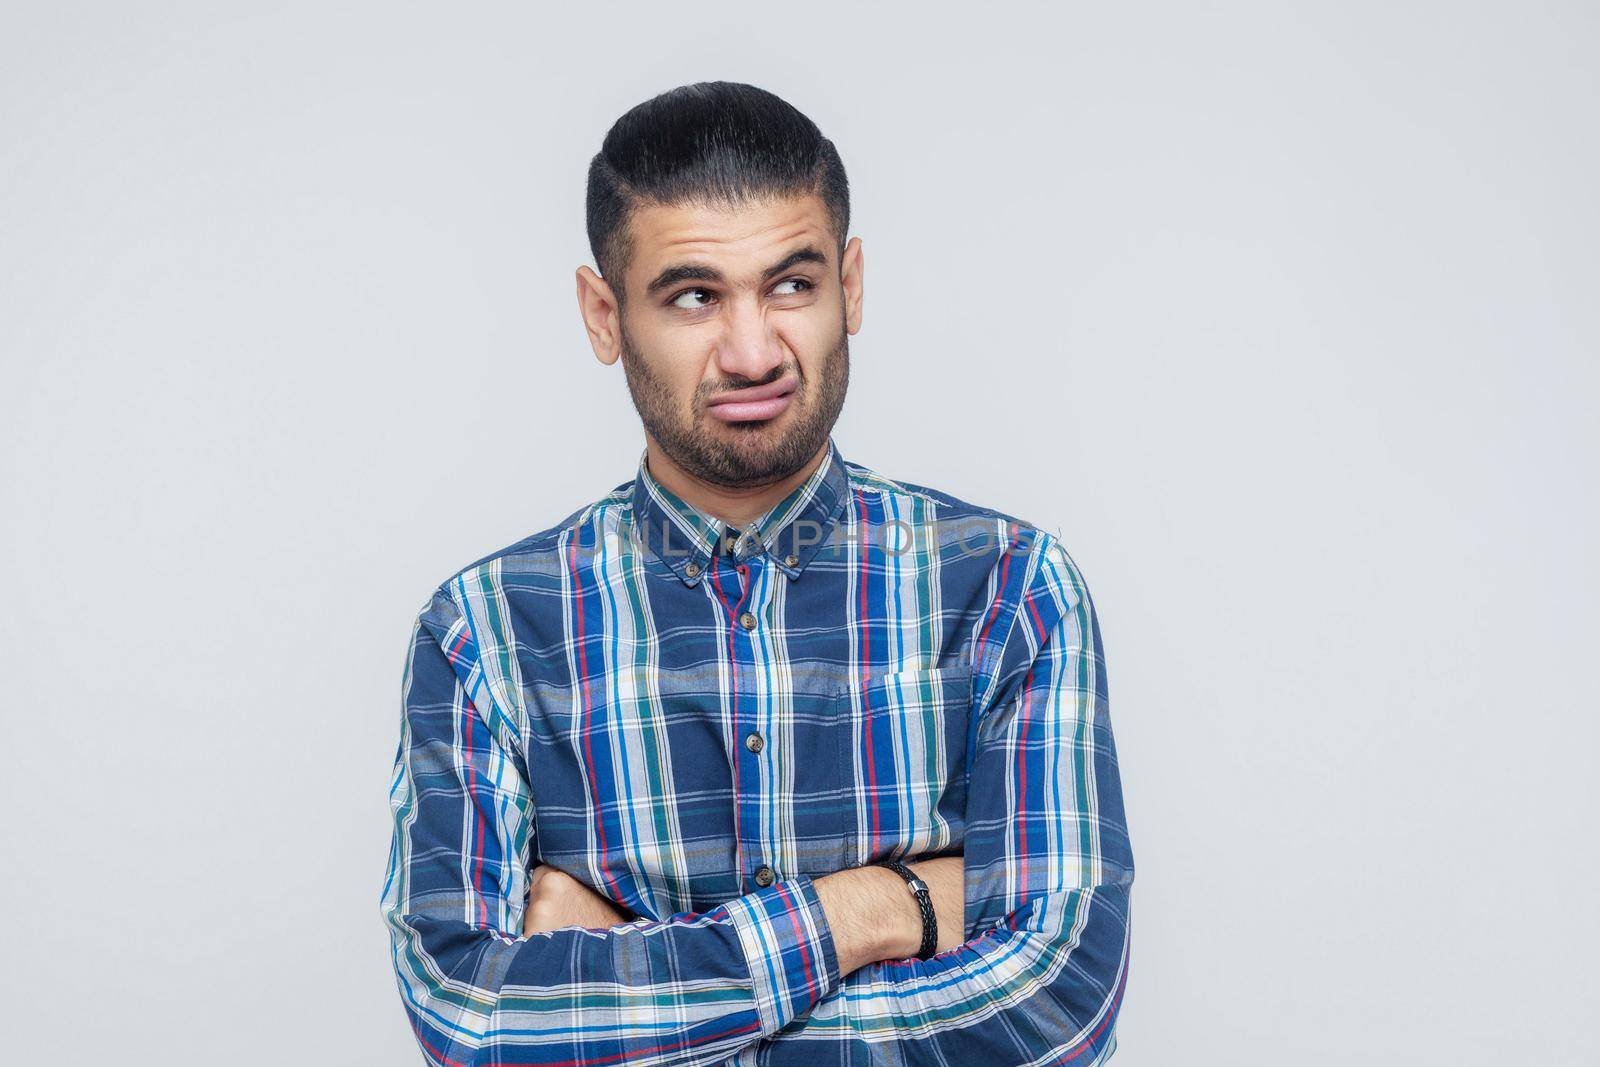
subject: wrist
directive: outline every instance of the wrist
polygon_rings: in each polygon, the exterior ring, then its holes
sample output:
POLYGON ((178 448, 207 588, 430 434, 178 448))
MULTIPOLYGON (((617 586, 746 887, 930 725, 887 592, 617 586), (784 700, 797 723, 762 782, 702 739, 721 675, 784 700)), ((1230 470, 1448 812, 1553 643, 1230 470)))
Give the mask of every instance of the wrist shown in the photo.
POLYGON ((887 936, 894 942, 885 946, 887 959, 927 958, 937 950, 937 917, 933 906, 931 885, 915 867, 900 861, 886 860, 869 863, 892 878, 891 890, 901 903, 891 912, 899 918, 897 922, 885 925, 891 929, 887 936))
POLYGON ((922 943, 923 927, 921 913, 916 900, 901 877, 889 868, 880 868, 889 879, 886 886, 896 899, 895 914, 899 920, 893 925, 896 941, 890 946, 884 958, 900 960, 916 956, 922 943))

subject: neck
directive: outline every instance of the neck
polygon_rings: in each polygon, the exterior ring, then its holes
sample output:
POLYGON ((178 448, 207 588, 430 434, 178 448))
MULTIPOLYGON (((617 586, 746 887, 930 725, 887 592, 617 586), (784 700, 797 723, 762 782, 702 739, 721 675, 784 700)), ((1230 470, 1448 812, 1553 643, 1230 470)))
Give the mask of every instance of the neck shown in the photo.
POLYGON ((797 471, 769 484, 741 487, 728 487, 705 482, 684 470, 670 459, 647 433, 647 463, 650 474, 662 485, 688 503, 713 517, 738 527, 744 527, 768 511, 813 474, 828 453, 828 441, 797 471))

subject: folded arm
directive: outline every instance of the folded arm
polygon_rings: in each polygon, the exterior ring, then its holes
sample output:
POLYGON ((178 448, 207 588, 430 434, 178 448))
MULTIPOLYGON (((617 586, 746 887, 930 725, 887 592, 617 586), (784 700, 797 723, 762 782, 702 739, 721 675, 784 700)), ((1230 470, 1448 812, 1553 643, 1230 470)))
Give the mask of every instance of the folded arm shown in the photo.
POLYGON ((1059 544, 1042 532, 1035 562, 1008 597, 1018 610, 983 676, 988 712, 973 726, 965 839, 965 942, 930 958, 879 961, 850 974, 815 1007, 805 1024, 777 1037, 774 1043, 842 1039, 858 1046, 853 1061, 922 1065, 1070 1064, 1079 1067, 1106 1062, 1116 1048, 1114 1028, 1128 971, 1130 889, 1134 872, 1111 725, 1098 622, 1082 576, 1059 544))
POLYGON ((382 900, 399 991, 420 1047, 431 1064, 696 1065, 718 1063, 777 1031, 836 988, 840 978, 834 942, 815 884, 805 876, 786 879, 708 910, 598 930, 572 927, 519 937, 534 824, 526 770, 507 711, 485 681, 470 627, 448 587, 442 587, 418 616, 404 674, 401 730, 391 787, 393 836, 382 900))

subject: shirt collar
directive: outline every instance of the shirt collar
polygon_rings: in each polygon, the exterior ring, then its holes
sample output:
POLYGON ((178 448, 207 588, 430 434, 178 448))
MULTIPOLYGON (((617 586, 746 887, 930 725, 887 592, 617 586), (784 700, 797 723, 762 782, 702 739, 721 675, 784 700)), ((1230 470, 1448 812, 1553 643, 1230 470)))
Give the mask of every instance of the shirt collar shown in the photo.
POLYGON ((721 551, 736 565, 761 552, 790 578, 798 578, 808 562, 831 537, 832 529, 846 501, 848 478, 839 448, 830 434, 828 451, 811 475, 771 509, 742 529, 704 513, 665 487, 650 473, 647 463, 648 449, 641 456, 632 492, 634 534, 650 552, 667 564, 685 584, 694 585, 707 573, 713 556, 721 551))

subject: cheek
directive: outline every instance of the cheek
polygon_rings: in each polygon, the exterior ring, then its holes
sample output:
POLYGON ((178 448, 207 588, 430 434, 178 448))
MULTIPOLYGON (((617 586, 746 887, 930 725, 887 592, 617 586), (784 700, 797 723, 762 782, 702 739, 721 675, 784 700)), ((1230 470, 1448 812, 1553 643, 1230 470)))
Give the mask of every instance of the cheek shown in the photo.
POLYGON ((665 334, 648 339, 634 339, 630 333, 630 340, 635 341, 635 356, 644 367, 650 380, 657 390, 683 406, 692 408, 696 391, 708 376, 708 368, 712 366, 714 349, 702 338, 665 334))
POLYGON ((808 376, 823 366, 829 354, 836 345, 842 328, 837 303, 826 308, 819 304, 806 309, 804 314, 797 312, 778 324, 778 332, 783 344, 799 361, 803 370, 808 376))

